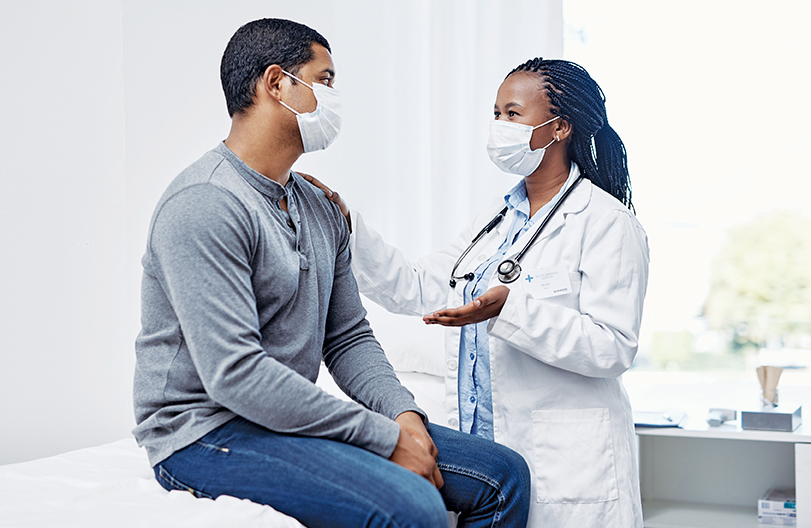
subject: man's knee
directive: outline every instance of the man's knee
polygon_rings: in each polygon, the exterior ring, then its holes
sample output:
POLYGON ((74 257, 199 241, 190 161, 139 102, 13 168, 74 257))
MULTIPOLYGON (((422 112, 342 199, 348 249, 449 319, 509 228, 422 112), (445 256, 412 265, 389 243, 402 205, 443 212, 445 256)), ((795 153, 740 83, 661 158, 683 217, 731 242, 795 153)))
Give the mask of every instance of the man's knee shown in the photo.
POLYGON ((530 469, 524 457, 515 451, 507 447, 500 444, 495 444, 493 451, 494 460, 498 461, 498 468, 494 468, 494 471, 500 469, 504 472, 501 481, 504 487, 512 487, 511 493, 521 493, 529 497, 531 486, 531 474, 530 469))
POLYGON ((385 515, 388 519, 379 524, 374 522, 373 526, 391 526, 387 521, 395 521, 397 526, 412 528, 447 528, 449 523, 447 509, 439 492, 428 480, 419 477, 420 481, 414 481, 404 489, 399 490, 396 497, 392 496, 392 502, 389 506, 385 515))
POLYGON ((503 445, 502 444, 494 443, 492 455, 495 459, 499 461, 502 466, 509 468, 511 471, 520 472, 522 477, 529 481, 530 470, 527 463, 523 456, 514 450, 503 445))

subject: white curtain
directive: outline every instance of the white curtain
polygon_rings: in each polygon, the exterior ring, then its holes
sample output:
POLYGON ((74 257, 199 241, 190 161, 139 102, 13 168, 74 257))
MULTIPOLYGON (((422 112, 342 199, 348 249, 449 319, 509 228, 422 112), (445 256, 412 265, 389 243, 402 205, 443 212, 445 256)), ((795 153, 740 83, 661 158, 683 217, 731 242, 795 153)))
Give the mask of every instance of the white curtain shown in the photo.
POLYGON ((227 116, 218 81, 218 63, 227 40, 241 23, 260 17, 283 17, 306 23, 323 34, 330 42, 344 104, 344 127, 338 140, 328 150, 303 156, 294 168, 310 172, 337 189, 385 235, 414 256, 439 247, 455 235, 477 209, 516 182, 493 167, 484 149, 497 87, 510 70, 531 57, 562 55, 562 0, 437 0, 385 1, 376 0, 287 2, 281 1, 188 2, 183 10, 174 3, 155 0, 124 2, 125 87, 127 98, 127 177, 146 192, 139 197, 137 225, 142 231, 157 194, 175 173, 227 133, 227 116))
POLYGON ((241 24, 262 17, 290 18, 318 29, 331 43, 344 103, 344 131, 326 152, 304 156, 295 168, 313 173, 341 192, 385 236, 414 257, 448 243, 477 209, 515 182, 492 167, 483 150, 496 89, 508 71, 530 57, 562 55, 562 0, 413 0, 184 0, 34 0, 27 2, 0 0, 0 105, 0 165, 3 169, 0 197, 0 355, 0 413, 7 434, 0 435, 0 465, 125 437, 133 425, 131 403, 133 342, 139 328, 140 262, 152 209, 171 178, 226 136, 230 125, 219 83, 219 61, 228 39, 241 24))

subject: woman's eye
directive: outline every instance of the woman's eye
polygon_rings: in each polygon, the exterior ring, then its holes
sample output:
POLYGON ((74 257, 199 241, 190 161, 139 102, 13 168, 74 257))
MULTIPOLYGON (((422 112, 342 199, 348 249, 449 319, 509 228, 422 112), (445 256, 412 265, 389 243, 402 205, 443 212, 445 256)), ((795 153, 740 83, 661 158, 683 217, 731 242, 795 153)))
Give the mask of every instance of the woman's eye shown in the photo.
POLYGON ((508 111, 508 116, 510 117, 514 117, 519 115, 518 113, 511 110, 512 111, 508 111))
POLYGON ((500 117, 501 113, 499 112, 494 112, 494 119, 498 119, 500 117))

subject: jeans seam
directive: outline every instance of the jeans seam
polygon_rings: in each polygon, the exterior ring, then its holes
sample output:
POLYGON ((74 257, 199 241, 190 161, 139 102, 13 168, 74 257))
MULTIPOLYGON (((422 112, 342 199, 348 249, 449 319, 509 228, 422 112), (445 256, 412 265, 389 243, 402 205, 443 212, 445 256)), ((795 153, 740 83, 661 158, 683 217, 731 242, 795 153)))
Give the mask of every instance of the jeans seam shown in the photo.
POLYGON ((186 491, 198 498, 206 498, 213 499, 214 497, 204 492, 191 487, 185 484, 177 479, 160 464, 158 467, 158 480, 161 480, 165 482, 171 487, 179 491, 186 491))
POLYGON ((503 493, 501 486, 497 481, 484 474, 471 469, 443 463, 437 463, 438 469, 468 476, 479 480, 490 486, 496 490, 498 499, 498 506, 493 516, 493 522, 490 528, 495 528, 499 525, 502 509, 506 501, 506 497, 503 493))

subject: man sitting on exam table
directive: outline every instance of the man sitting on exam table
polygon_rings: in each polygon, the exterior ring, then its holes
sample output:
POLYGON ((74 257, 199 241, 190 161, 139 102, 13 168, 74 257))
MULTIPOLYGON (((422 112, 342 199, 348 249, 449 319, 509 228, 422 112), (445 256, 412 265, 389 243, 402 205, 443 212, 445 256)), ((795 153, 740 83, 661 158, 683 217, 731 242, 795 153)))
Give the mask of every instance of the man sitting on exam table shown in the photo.
POLYGON ((326 148, 338 133, 341 123, 339 94, 333 87, 335 74, 329 43, 313 29, 287 20, 263 19, 246 24, 233 35, 222 58, 221 77, 232 125, 228 138, 187 168, 169 186, 156 207, 149 231, 142 285, 142 330, 137 339, 134 396, 137 441, 146 449, 157 479, 167 489, 187 490, 199 497, 229 495, 267 504, 309 526, 448 526, 447 510, 460 512, 459 526, 525 527, 529 504, 529 469, 518 453, 492 442, 431 424, 399 381, 367 323, 350 265, 349 231, 339 208, 290 169, 300 154, 326 148), (325 393, 314 384, 322 358, 339 386, 357 402, 345 402, 325 393))

